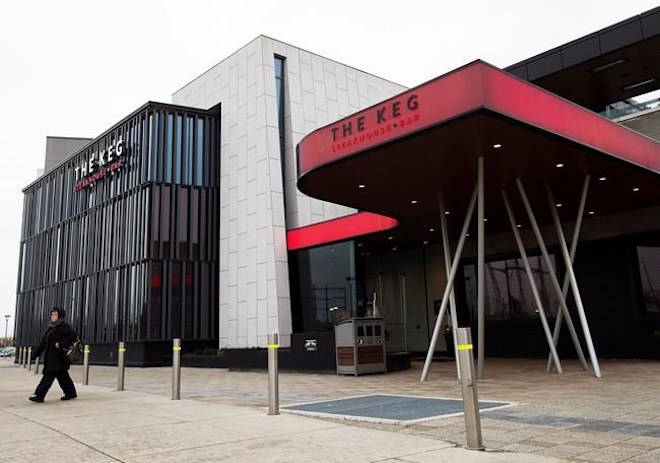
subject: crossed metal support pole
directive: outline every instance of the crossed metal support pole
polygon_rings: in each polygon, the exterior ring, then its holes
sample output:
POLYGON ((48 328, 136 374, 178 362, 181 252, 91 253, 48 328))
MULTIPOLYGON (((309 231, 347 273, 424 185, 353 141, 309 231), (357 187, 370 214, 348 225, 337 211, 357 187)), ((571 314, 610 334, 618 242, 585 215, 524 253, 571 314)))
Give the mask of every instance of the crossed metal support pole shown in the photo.
POLYGON ((441 324, 447 308, 449 297, 453 290, 453 285, 454 281, 462 254, 468 230, 474 210, 478 192, 478 184, 475 188, 471 197, 453 260, 450 271, 447 276, 447 281, 440 308, 436 321, 423 369, 420 381, 424 382, 427 380, 430 367, 435 349, 436 344, 439 336, 441 324))
MULTIPOLYGON (((534 299, 536 304, 543 328, 550 350, 552 359, 559 374, 563 372, 555 346, 550 329, 534 278, 523 243, 518 230, 515 218, 508 199, 506 192, 502 189, 502 195, 504 203, 511 226, 514 236, 529 282, 534 299)), ((554 270, 550 269, 551 273, 554 270)))
MULTIPOLYGON (((584 368, 588 368, 582 349, 565 300, 562 296, 562 291, 560 286, 541 233, 532 210, 524 188, 520 179, 516 179, 516 183, 518 187, 520 194, 544 260, 550 274, 552 285, 557 295, 572 339, 579 359, 584 368)), ((600 373, 588 326, 581 301, 577 284, 563 234, 561 232, 560 241, 560 245, 571 283, 578 308, 578 311, 589 350, 596 377, 600 377, 600 373)), ((554 203, 552 209, 555 228, 559 223, 559 228, 561 228, 554 203)))
MULTIPOLYGON (((583 218, 586 201, 590 180, 590 176, 586 175, 581 194, 577 215, 575 222, 571 244, 570 253, 571 262, 574 261, 583 218)), ((553 336, 553 345, 557 346, 563 319, 563 313, 558 307, 553 336)), ((566 271, 562 287, 562 296, 565 301, 566 299, 569 286, 569 276, 566 271)), ((552 368, 552 360, 551 355, 549 355, 545 371, 550 372, 552 368)), ((550 198, 548 198, 551 209, 557 206, 555 202, 550 198)), ((584 364, 583 369, 588 370, 584 364)))
MULTIPOLYGON (((449 275, 451 268, 451 253, 448 234, 446 212, 443 193, 439 193, 438 198, 441 226, 443 250, 446 274, 449 275)), ((458 321, 457 319, 455 295, 452 286, 449 298, 449 305, 452 329, 455 359, 458 359, 457 336, 458 321)), ((460 366, 458 361, 456 361, 457 377, 460 381, 461 376, 460 371, 460 366)))
POLYGON ((477 318, 478 324, 477 328, 478 332, 477 369, 477 379, 484 379, 485 357, 485 222, 484 211, 485 207, 484 176, 484 160, 482 155, 478 159, 478 202, 477 225, 477 318))
POLYGON ((592 365, 594 376, 600 378, 601 374, 598 360, 596 354, 587 320, 573 267, 571 258, 568 251, 566 241, 561 226, 551 190, 546 185, 546 192, 549 200, 552 206, 551 209, 553 217, 553 221, 557 232, 559 244, 574 297, 577 310, 592 365))

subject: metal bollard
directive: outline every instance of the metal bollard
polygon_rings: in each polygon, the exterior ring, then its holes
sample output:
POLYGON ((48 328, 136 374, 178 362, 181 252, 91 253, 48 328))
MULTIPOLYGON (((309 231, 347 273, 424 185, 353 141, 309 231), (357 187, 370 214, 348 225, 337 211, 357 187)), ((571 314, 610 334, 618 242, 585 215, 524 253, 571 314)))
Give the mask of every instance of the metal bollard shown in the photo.
POLYGON ((38 375, 39 371, 40 361, 40 356, 38 356, 35 360, 35 364, 34 375, 38 375))
POLYGON ((23 360, 23 347, 17 347, 16 350, 16 355, 18 358, 18 363, 17 363, 19 367, 22 366, 23 360))
POLYGON ((83 377, 82 384, 84 385, 88 385, 89 383, 89 360, 90 346, 85 344, 84 348, 83 369, 83 377))
POLYGON ((32 369, 32 359, 31 361, 32 353, 32 348, 30 345, 28 348, 27 363, 28 361, 28 371, 31 371, 32 369))
POLYGON ((484 450, 482 439, 478 398, 477 384, 474 380, 475 375, 471 332, 469 328, 456 328, 458 357, 460 373, 460 381, 463 399, 464 411, 467 439, 467 448, 471 450, 484 450))
POLYGON ((118 374, 117 391, 125 391, 124 372, 125 364, 124 355, 126 350, 124 342, 119 342, 118 353, 118 374))
POLYGON ((22 367, 26 369, 27 363, 26 364, 27 359, 27 349, 28 348, 24 347, 22 349, 22 367))
POLYGON ((278 358, 279 338, 278 334, 274 333, 272 334, 268 334, 267 340, 268 344, 268 394, 269 408, 268 415, 279 415, 279 399, 278 376, 278 358))
POLYGON ((172 400, 180 400, 181 373, 180 355, 181 349, 181 339, 173 339, 172 379, 172 400))

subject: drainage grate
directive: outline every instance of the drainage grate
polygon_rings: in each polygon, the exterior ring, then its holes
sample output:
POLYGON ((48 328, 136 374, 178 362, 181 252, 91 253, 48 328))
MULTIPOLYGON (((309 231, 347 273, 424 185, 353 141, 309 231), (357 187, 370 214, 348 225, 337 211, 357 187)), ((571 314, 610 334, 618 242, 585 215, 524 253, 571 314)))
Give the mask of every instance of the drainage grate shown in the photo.
MULTIPOLYGON (((398 424, 408 424, 440 418, 459 415, 463 413, 463 401, 455 399, 394 395, 378 394, 315 402, 288 406, 282 408, 293 413, 308 415, 364 421, 398 424)), ((481 401, 479 405, 480 410, 492 410, 516 405, 510 402, 492 401, 481 401)))

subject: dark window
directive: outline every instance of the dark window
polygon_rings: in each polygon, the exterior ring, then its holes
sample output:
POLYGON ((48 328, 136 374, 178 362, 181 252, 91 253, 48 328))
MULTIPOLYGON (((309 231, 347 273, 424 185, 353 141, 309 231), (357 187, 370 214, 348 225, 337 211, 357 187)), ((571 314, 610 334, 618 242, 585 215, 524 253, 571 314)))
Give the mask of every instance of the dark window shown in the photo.
POLYGON ((174 170, 174 183, 180 184, 182 180, 182 159, 183 155, 182 150, 183 124, 181 115, 177 115, 176 120, 176 146, 174 158, 175 165, 174 170))
POLYGON ((643 312, 647 314, 660 314, 660 246, 637 246, 637 254, 641 284, 643 301, 643 312))
POLYGON ((355 267, 353 247, 353 242, 351 241, 292 252, 289 259, 291 264, 292 314, 294 332, 321 331, 331 331, 335 317, 356 314, 353 305, 355 298, 355 267), (329 310, 337 306, 338 310, 329 310))
POLYGON ((277 104, 278 120, 279 136, 280 152, 281 168, 282 182, 285 182, 287 178, 285 168, 286 163, 285 146, 285 82, 284 78, 285 74, 285 62, 284 58, 275 55, 276 96, 277 104))
POLYGON ((182 281, 181 264, 180 262, 171 262, 171 274, 170 278, 171 300, 170 315, 171 313, 171 333, 172 337, 181 337, 181 322, 182 300, 182 289, 183 285, 182 281))
POLYGON ((186 132, 185 136, 186 144, 185 154, 186 152, 185 173, 185 183, 190 185, 193 184, 193 174, 194 170, 193 159, 194 148, 193 144, 194 138, 194 121, 193 117, 189 116, 186 119, 186 132))
POLYGON ((171 186, 161 186, 161 203, 160 226, 161 252, 161 257, 168 259, 170 255, 170 215, 171 207, 170 206, 171 186))
MULTIPOLYGON (((537 318, 537 308, 523 263, 521 259, 507 259, 487 262, 485 266, 485 287, 486 291, 485 302, 485 315, 487 320, 521 320, 537 318)), ((551 275, 545 267, 541 256, 529 256, 528 259, 545 313, 549 317, 553 317, 558 307, 558 300, 552 286, 551 275)), ((476 264, 465 265, 464 271, 466 286, 466 294, 468 307, 471 313, 476 316, 476 264)), ((554 255, 549 255, 554 266, 554 255)))
POLYGON ((195 141, 196 150, 195 159, 196 173, 195 184, 201 186, 204 182, 204 118, 197 118, 196 126, 197 130, 195 141))
POLYGON ((166 138, 165 165, 164 182, 169 183, 173 182, 172 181, 173 143, 174 128, 173 127, 173 117, 172 113, 167 115, 166 138))
POLYGON ((194 284, 195 280, 194 275, 194 266, 192 262, 187 262, 184 285, 185 293, 185 300, 183 316, 185 329, 183 335, 184 338, 189 339, 193 338, 194 334, 193 330, 195 318, 194 309, 194 290, 195 286, 194 284))
POLYGON ((161 335, 161 324, 162 302, 162 283, 163 279, 162 262, 152 262, 150 280, 151 301, 150 316, 150 337, 153 339, 158 339, 161 335))
POLYGON ((177 212, 176 216, 177 240, 177 259, 187 260, 188 256, 188 249, 189 245, 188 240, 189 211, 188 202, 188 191, 186 187, 177 188, 177 212))

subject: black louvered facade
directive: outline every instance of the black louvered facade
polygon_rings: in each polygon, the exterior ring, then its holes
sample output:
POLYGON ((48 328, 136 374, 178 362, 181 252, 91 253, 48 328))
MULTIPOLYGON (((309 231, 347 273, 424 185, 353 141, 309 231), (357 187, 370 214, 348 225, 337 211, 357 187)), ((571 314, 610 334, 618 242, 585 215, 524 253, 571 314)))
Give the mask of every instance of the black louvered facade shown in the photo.
POLYGON ((190 349, 200 346, 217 346, 218 331, 219 199, 219 107, 208 111, 149 102, 114 126, 25 189, 17 290, 17 315, 15 329, 17 345, 37 345, 49 321, 49 312, 54 305, 66 308, 68 321, 92 349, 92 361, 112 364, 117 341, 127 342, 127 358, 130 364, 163 364, 171 354, 169 347, 172 338, 182 338, 190 349))

